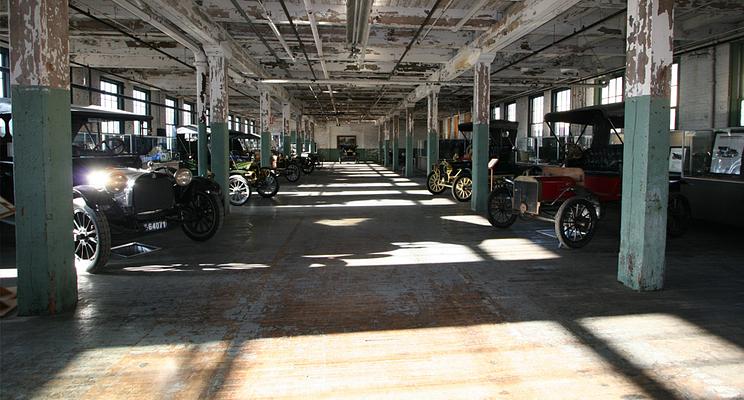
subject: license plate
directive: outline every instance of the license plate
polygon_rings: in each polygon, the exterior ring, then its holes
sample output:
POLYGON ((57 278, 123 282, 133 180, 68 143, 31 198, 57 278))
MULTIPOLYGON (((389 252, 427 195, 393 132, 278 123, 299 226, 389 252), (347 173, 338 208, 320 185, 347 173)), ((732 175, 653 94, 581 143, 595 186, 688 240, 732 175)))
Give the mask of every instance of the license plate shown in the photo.
POLYGON ((168 225, 167 221, 155 221, 151 222, 147 222, 143 224, 143 227, 146 232, 150 232, 155 231, 166 229, 168 225))

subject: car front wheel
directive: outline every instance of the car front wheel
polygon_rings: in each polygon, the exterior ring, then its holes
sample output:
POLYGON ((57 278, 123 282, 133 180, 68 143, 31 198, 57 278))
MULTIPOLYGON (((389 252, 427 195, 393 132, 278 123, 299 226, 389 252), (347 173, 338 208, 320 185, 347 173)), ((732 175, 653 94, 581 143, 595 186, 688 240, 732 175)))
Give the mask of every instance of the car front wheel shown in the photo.
POLYGON ((469 201, 472 195, 472 177, 468 174, 463 174, 454 179, 452 190, 452 194, 454 199, 460 202, 464 202, 469 201))
POLYGON ((224 215, 220 199, 214 194, 202 191, 195 191, 185 207, 184 218, 182 225, 182 229, 186 236, 195 241, 204 241, 208 240, 215 235, 221 226, 223 221, 224 215))
POLYGON ((299 166, 298 165, 294 163, 289 163, 291 164, 288 164, 285 170, 285 175, 286 179, 290 182, 295 182, 299 180, 301 175, 301 171, 299 166))
POLYGON ((229 177, 229 201, 231 205, 236 206, 241 206, 245 204, 249 199, 251 194, 251 190, 250 186, 248 182, 243 176, 237 175, 233 175, 229 177))
POLYGON ((428 174, 427 179, 427 189, 433 194, 441 194, 446 188, 441 181, 441 174, 437 171, 433 171, 428 174))
POLYGON ((493 226, 501 228, 506 228, 512 225, 516 221, 517 215, 513 212, 512 195, 512 191, 506 187, 498 187, 489 195, 488 208, 488 220, 493 226))
POLYGON ((596 227, 597 219, 597 214, 593 204, 588 199, 577 197, 573 197, 565 201, 560 207, 555 218, 555 233, 561 245, 570 248, 579 248, 583 247, 591 241, 596 227))
POLYGON ((106 217, 103 213, 88 206, 80 199, 75 199, 73 206, 73 221, 74 255, 76 269, 83 269, 89 273, 97 273, 107 262, 109 258, 111 249, 111 236, 109 226, 106 217))
POLYGON ((256 187, 258 193, 261 197, 266 198, 270 198, 276 195, 279 189, 279 182, 276 176, 270 169, 266 168, 261 168, 257 182, 256 187))

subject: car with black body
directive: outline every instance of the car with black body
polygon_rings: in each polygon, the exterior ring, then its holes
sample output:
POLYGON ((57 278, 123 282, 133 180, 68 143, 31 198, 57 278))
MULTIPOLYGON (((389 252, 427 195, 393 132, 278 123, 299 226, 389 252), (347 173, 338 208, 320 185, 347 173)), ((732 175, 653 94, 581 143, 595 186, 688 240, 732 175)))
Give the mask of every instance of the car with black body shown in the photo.
MULTIPOLYGON (((92 273, 99 272, 106 264, 111 253, 112 241, 120 237, 130 237, 180 227, 185 235, 194 241, 206 241, 215 235, 222 225, 224 214, 221 188, 213 180, 195 176, 187 169, 169 170, 156 170, 147 167, 145 154, 132 154, 127 152, 126 140, 133 149, 136 137, 102 132, 91 128, 113 121, 150 121, 151 117, 120 111, 107 110, 96 106, 73 106, 71 110, 72 129, 73 223, 72 231, 76 266, 92 273)), ((12 179, 13 163, 10 101, 0 103, 0 117, 3 121, 6 134, 1 138, 3 174, 2 197, 13 203, 13 184, 12 179)))

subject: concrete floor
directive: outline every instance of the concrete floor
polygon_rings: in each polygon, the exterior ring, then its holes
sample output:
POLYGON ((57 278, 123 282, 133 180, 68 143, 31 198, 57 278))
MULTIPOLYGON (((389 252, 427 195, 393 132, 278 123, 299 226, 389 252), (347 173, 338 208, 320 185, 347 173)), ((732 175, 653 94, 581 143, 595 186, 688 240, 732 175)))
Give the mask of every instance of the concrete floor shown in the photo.
POLYGON ((519 220, 511 230, 497 230, 447 195, 432 197, 419 180, 410 181, 375 165, 334 165, 303 178, 300 185, 284 185, 277 199, 252 198, 246 207, 235 209, 217 239, 199 246, 176 231, 142 240, 165 249, 133 260, 114 260, 104 274, 79 277, 80 303, 74 314, 48 318, 7 317, 0 322, 1 357, 0 397, 140 399, 219 398, 458 398, 551 399, 744 398, 744 249, 739 232, 701 225, 685 238, 669 241, 666 291, 638 294, 616 283, 617 219, 611 212, 592 243, 581 251, 557 249, 556 240, 539 232, 553 230, 549 224, 519 220))

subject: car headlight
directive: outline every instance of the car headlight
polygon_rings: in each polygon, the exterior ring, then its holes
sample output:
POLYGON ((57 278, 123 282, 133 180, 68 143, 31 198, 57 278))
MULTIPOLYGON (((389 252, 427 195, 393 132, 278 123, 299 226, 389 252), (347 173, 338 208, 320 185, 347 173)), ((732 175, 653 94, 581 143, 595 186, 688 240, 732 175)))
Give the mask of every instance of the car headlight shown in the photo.
POLYGON ((187 186, 191 183, 193 176, 190 170, 189 170, 185 168, 179 168, 174 175, 177 185, 182 186, 187 186))
POLYGON ((118 193, 122 191, 127 187, 128 181, 128 177, 122 171, 114 171, 98 170, 90 173, 87 177, 88 184, 100 190, 104 189, 112 193, 118 193))

